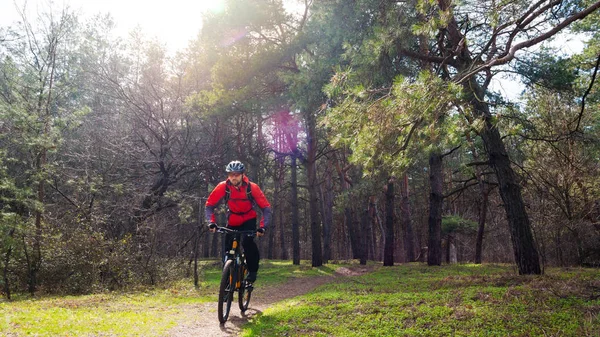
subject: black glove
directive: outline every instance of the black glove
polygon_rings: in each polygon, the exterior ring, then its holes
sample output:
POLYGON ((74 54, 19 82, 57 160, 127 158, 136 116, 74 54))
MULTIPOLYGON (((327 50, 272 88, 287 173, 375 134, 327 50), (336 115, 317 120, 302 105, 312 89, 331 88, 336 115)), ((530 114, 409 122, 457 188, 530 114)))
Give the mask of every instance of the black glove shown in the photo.
POLYGON ((209 223, 208 227, 211 231, 212 230, 217 228, 217 224, 213 223, 209 223))
POLYGON ((262 228, 258 228, 257 231, 258 232, 262 234, 266 233, 265 232, 265 228, 261 227, 262 228))

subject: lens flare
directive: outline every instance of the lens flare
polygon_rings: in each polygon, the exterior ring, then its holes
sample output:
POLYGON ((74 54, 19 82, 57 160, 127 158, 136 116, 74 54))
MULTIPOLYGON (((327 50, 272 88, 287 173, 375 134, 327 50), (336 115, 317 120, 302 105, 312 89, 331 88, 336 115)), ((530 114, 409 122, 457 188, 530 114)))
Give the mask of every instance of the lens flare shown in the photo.
POLYGON ((204 5, 207 11, 214 13, 220 13, 224 11, 225 9, 225 0, 203 0, 204 5))

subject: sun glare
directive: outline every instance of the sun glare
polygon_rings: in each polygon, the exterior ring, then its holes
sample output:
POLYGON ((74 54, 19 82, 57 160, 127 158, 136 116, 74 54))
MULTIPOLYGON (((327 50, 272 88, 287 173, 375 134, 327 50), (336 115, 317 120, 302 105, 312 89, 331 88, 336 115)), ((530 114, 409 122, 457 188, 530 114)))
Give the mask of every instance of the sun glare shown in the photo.
POLYGON ((110 13, 116 24, 115 34, 126 38, 133 29, 140 27, 145 35, 150 38, 156 38, 165 43, 170 51, 180 50, 186 46, 191 39, 195 38, 202 26, 202 13, 222 13, 225 9, 225 0, 169 0, 168 2, 160 1, 134 0, 105 0, 101 1, 79 0, 59 0, 54 3, 50 3, 46 0, 5 0, 0 0, 0 27, 6 26, 21 19, 16 8, 22 8, 26 4, 28 16, 32 19, 37 14, 51 7, 60 8, 66 6, 80 14, 82 18, 88 18, 100 13, 110 13))
POLYGON ((208 11, 214 13, 220 13, 224 11, 225 9, 225 0, 208 0, 206 1, 202 1, 204 8, 205 6, 205 11, 208 11))

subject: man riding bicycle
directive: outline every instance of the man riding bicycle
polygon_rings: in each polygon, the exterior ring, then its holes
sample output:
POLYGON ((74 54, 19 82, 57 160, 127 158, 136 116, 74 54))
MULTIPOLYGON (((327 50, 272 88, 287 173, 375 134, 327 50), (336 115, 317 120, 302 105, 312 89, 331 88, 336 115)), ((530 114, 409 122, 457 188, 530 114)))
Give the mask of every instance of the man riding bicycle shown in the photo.
MULTIPOLYGON (((245 165, 239 161, 232 161, 226 167, 226 171, 229 177, 224 181, 219 183, 210 194, 205 205, 205 216, 209 225, 209 230, 214 233, 217 227, 215 219, 214 211, 221 201, 226 202, 228 223, 227 228, 238 230, 256 230, 258 237, 263 236, 266 228, 269 226, 271 219, 271 210, 270 205, 259 186, 251 182, 245 174, 245 165), (254 204, 261 208, 263 215, 257 230, 257 213, 253 208, 254 204)), ((248 267, 248 274, 247 281, 251 283, 255 281, 259 267, 259 251, 253 237, 245 236, 242 242, 248 267)), ((230 247, 232 238, 227 236, 225 247, 230 247)))

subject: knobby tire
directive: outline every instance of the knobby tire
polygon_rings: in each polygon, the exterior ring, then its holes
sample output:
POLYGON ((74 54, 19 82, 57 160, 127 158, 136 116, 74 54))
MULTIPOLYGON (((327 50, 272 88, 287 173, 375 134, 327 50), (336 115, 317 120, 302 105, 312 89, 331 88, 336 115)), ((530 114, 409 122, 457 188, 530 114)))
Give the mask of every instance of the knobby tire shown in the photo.
POLYGON ((234 275, 233 267, 234 261, 228 260, 225 264, 223 269, 222 274, 220 285, 218 305, 218 317, 221 324, 225 323, 227 321, 230 311, 234 293, 235 291, 235 284, 232 283, 234 275))
POLYGON ((251 299, 252 287, 247 287, 246 281, 245 281, 248 273, 247 266, 244 262, 241 267, 241 271, 240 275, 242 282, 241 286, 238 293, 238 297, 239 307, 242 313, 247 310, 251 299))

